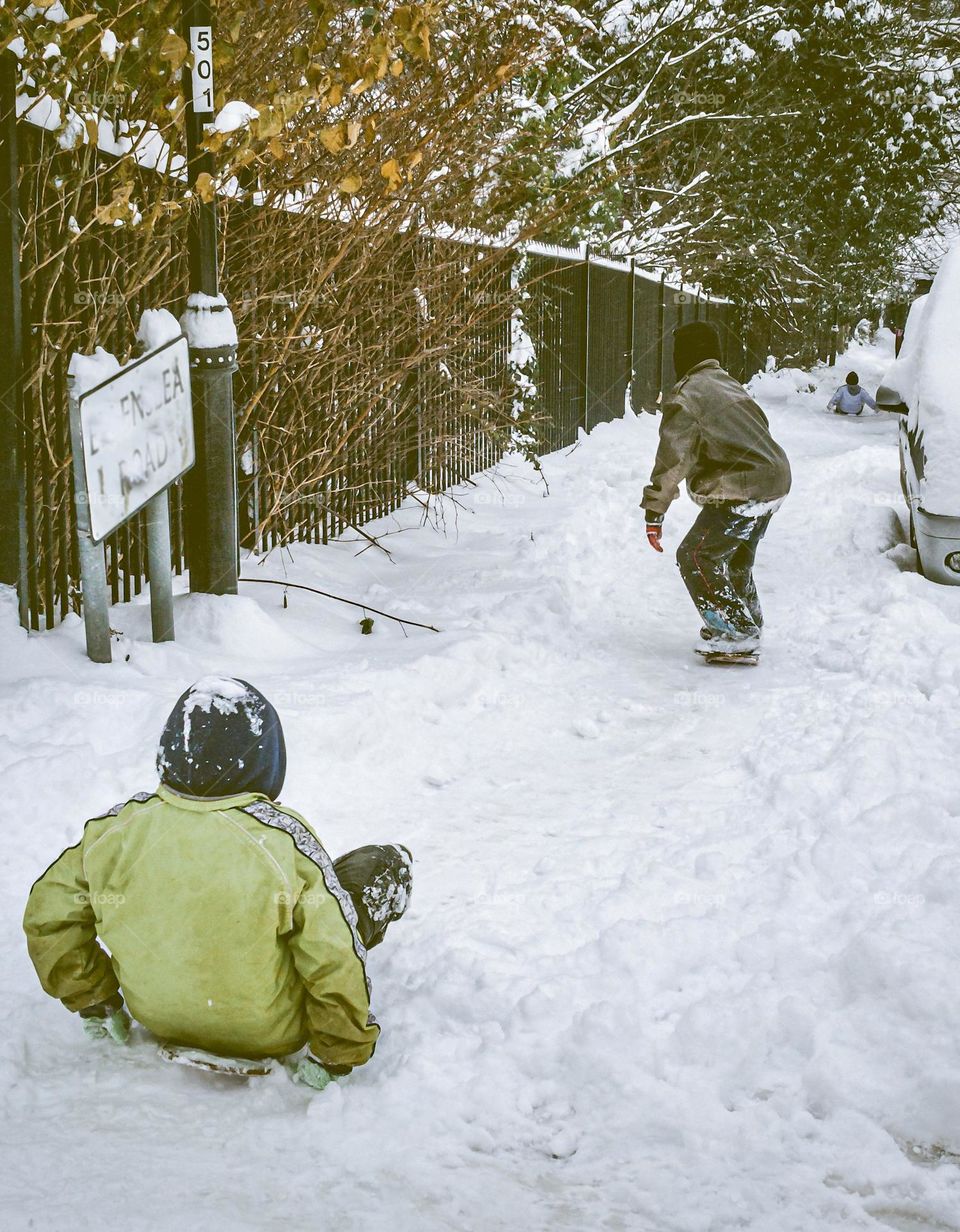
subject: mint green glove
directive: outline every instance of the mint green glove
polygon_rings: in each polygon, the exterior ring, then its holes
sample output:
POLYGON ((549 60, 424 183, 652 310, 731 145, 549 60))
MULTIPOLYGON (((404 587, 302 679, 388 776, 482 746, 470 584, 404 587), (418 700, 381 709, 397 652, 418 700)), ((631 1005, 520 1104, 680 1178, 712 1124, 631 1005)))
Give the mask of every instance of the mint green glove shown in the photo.
POLYGON ((306 1085, 317 1091, 323 1091, 331 1082, 336 1081, 336 1076, 329 1073, 323 1065, 312 1057, 308 1055, 300 1059, 294 1075, 294 1081, 301 1084, 306 1085))
POLYGON ((110 1008, 98 1006, 86 1011, 81 1011, 82 1026, 87 1037, 93 1040, 111 1039, 118 1044, 127 1044, 130 1030, 130 1019, 123 1008, 110 1008))

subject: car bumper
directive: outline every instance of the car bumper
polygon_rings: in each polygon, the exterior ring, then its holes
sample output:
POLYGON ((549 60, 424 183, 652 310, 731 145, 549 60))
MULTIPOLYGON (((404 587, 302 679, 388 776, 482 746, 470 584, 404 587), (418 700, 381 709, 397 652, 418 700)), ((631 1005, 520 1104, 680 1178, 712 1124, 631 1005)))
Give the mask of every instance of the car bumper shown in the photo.
POLYGON ((952 554, 960 555, 960 518, 929 513, 921 508, 918 503, 911 502, 915 535, 924 575, 928 579, 945 585, 960 585, 960 572, 953 571, 946 563, 946 558, 952 554))
POLYGON ((960 585, 960 573, 954 571, 946 563, 946 558, 954 553, 960 553, 960 514, 952 516, 931 513, 923 509, 921 503, 921 486, 914 467, 905 425, 901 422, 900 431, 901 477, 904 496, 910 509, 914 534, 923 574, 927 579, 946 585, 960 585))

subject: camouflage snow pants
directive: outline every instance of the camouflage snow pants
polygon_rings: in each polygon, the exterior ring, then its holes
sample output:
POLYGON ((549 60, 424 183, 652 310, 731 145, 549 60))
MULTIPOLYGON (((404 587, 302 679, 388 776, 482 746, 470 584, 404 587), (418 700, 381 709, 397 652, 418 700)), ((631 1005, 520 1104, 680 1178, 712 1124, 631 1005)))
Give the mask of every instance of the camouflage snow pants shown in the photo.
POLYGON ((682 577, 708 631, 718 637, 735 640, 758 639, 764 622, 753 576, 753 569, 757 548, 779 503, 751 504, 724 502, 705 505, 677 550, 677 561, 682 577))

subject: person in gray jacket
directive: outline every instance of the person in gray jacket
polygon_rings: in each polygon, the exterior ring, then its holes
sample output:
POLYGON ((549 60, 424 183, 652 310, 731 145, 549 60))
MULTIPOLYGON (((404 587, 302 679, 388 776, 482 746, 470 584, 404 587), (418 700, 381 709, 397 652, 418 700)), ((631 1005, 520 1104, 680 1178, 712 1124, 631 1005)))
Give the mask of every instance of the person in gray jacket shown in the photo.
POLYGON ((850 372, 845 379, 845 384, 839 387, 829 401, 827 409, 839 414, 850 415, 861 415, 865 404, 876 410, 878 405, 874 400, 859 383, 859 378, 857 372, 850 372))
POLYGON ((790 489, 791 473, 787 457, 770 433, 767 417, 739 383, 721 367, 721 340, 714 325, 699 320, 679 327, 674 333, 674 365, 678 381, 664 401, 659 446, 650 482, 642 493, 649 545, 660 553, 663 518, 685 480, 690 497, 703 508, 677 551, 677 561, 684 581, 703 622, 701 636, 713 649, 730 653, 755 653, 759 646, 763 618, 752 573, 756 552, 772 516, 790 489))

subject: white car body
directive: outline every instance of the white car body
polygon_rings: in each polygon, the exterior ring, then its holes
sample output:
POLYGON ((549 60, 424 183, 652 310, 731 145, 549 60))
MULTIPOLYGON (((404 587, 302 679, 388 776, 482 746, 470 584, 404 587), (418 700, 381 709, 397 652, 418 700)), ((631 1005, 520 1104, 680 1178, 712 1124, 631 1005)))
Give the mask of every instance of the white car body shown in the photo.
POLYGON ((885 375, 876 399, 881 406, 899 401, 905 408, 899 431, 901 482, 910 515, 911 540, 919 555, 921 572, 931 581, 960 586, 960 344, 960 245, 946 255, 929 293, 916 299, 910 309, 900 354, 885 375))

